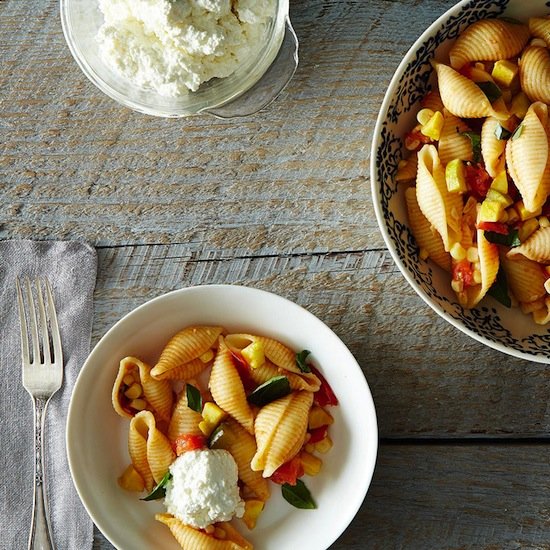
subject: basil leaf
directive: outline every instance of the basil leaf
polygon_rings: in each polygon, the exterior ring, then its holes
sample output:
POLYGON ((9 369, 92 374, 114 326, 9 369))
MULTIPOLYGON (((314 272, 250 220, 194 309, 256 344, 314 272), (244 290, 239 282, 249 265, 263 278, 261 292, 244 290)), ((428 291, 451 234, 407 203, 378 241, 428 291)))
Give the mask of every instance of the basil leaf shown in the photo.
POLYGON ((495 281, 488 291, 488 294, 494 298, 506 307, 509 308, 511 307, 511 300, 508 291, 506 276, 502 266, 500 266, 498 271, 496 280, 495 281))
POLYGON ((511 136, 511 139, 514 140, 520 137, 522 133, 523 129, 523 124, 520 124, 514 131, 511 136))
POLYGON ((305 362, 307 357, 312 353, 308 350, 302 350, 302 351, 296 354, 296 363, 301 372, 310 373, 311 371, 310 367, 305 362))
POLYGON ((491 103, 492 103, 498 99, 502 96, 502 92, 498 86, 494 83, 490 81, 484 82, 476 82, 476 84, 483 92, 491 103))
POLYGON ((481 160, 481 138, 480 134, 470 131, 460 134, 469 138, 472 146, 473 152, 473 159, 474 163, 479 163, 481 160))
POLYGON ((298 479, 295 486, 286 483, 282 485, 282 495, 285 499, 288 502, 294 507, 302 509, 316 509, 317 506, 304 482, 298 479))
POLYGON ((202 413, 202 396, 199 390, 195 387, 190 384, 186 384, 186 394, 188 405, 188 407, 197 412, 202 413))
POLYGON ((501 125, 499 124, 496 128, 494 133, 497 139, 500 140, 506 140, 510 138, 512 134, 512 133, 501 125))
POLYGON ((291 390, 289 381, 287 377, 282 375, 280 376, 276 376, 270 379, 256 388, 253 392, 248 395, 247 400, 251 403, 260 407, 261 407, 273 401, 289 394, 291 390))
POLYGON ((484 235, 486 239, 490 242, 495 244, 502 245, 510 247, 515 247, 521 244, 519 237, 519 230, 510 227, 509 233, 506 235, 491 231, 484 231, 484 235))
POLYGON ((168 482, 172 477, 170 471, 167 471, 161 480, 146 497, 139 499, 145 501, 157 500, 165 497, 166 490, 166 486, 168 482))

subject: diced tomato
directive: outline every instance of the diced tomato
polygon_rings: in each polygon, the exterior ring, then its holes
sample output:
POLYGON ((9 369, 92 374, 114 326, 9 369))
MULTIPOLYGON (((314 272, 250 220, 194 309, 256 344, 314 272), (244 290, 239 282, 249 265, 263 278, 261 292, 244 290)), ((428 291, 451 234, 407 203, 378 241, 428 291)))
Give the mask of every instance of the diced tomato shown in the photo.
POLYGON ((465 169, 465 174, 467 185, 471 194, 479 201, 482 201, 486 196, 489 188, 492 182, 492 179, 483 166, 479 164, 466 164, 465 169))
POLYGON ((418 142, 418 144, 414 150, 418 151, 423 145, 431 142, 432 141, 429 137, 422 134, 419 128, 411 131, 406 134, 404 139, 405 145, 408 150, 412 150, 411 148, 412 144, 418 142))
POLYGON ((247 394, 256 389, 257 385, 253 379, 250 373, 250 367, 243 357, 238 352, 231 350, 231 354, 233 359, 233 363, 237 370, 243 384, 245 391, 247 394))
POLYGON ((462 281, 465 289, 470 286, 474 283, 473 276, 473 271, 472 264, 466 260, 455 262, 452 269, 453 280, 458 281, 462 281))
POLYGON ((323 407, 326 406, 334 406, 338 405, 338 400, 334 392, 326 380, 316 367, 310 364, 308 365, 314 374, 318 377, 321 382, 320 389, 314 393, 314 402, 323 407))
POLYGON ((304 475, 304 470, 300 458, 297 456, 282 465, 274 472, 270 478, 274 482, 280 484, 288 484, 293 486, 297 484, 297 479, 304 475))
POLYGON ((508 227, 505 223, 499 222, 493 222, 481 221, 477 224, 477 228, 484 231, 488 231, 498 233, 504 235, 508 235, 509 231, 508 227))
POLYGON ((174 450, 177 456, 181 455, 185 452, 194 450, 198 450, 206 448, 206 439, 204 436, 191 434, 181 434, 176 437, 174 444, 174 450))
POLYGON ((328 425, 327 425, 316 428, 309 431, 310 437, 308 441, 308 443, 315 443, 325 439, 328 433, 328 425))

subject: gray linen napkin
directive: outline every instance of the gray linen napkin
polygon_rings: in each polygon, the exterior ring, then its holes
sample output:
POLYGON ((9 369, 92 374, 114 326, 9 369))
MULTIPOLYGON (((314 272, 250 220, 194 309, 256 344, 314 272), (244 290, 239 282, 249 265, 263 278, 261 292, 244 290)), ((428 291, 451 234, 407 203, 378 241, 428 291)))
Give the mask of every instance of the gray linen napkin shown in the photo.
POLYGON ((93 311, 93 293, 96 279, 97 259, 95 250, 87 244, 74 242, 32 241, 0 241, 0 469, 3 478, 0 484, 0 548, 15 550, 27 548, 32 508, 33 474, 33 419, 31 398, 22 386, 19 323, 15 287, 15 277, 47 277, 52 285, 60 329, 65 362, 63 386, 52 398, 48 407, 45 432, 47 490, 51 509, 50 513, 54 543, 58 550, 86 550, 92 547, 92 523, 78 497, 71 478, 66 455, 65 430, 69 400, 78 373, 89 351, 93 311))

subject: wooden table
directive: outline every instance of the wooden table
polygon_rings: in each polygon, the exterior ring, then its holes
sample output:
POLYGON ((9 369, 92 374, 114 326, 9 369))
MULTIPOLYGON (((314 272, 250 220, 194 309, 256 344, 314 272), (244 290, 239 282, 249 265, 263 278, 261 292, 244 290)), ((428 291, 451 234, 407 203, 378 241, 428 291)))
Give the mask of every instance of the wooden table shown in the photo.
MULTIPOLYGON (((209 283, 235 283, 265 289, 295 300, 325 321, 354 352, 369 382, 377 408, 381 440, 378 463, 371 489, 355 520, 332 548, 550 548, 549 474, 547 437, 550 430, 548 367, 504 356, 475 342, 445 323, 409 288, 384 247, 371 204, 368 167, 370 142, 377 113, 390 78, 405 52, 425 27, 455 3, 450 0, 294 0, 290 12, 301 42, 299 69, 289 87, 266 111, 245 120, 223 121, 208 117, 174 120, 150 118, 127 110, 101 94, 80 72, 63 40, 56 0, 0 0, 0 238, 79 239, 95 244, 99 255, 93 343, 123 314, 151 298, 176 288, 209 283)), ((97 531, 94 549, 112 548, 97 531)))

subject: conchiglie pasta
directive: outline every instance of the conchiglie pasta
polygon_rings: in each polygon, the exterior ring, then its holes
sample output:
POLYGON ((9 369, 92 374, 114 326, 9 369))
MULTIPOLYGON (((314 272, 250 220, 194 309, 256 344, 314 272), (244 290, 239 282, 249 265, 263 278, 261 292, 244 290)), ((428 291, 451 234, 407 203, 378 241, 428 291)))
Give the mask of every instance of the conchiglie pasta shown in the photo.
POLYGON ((472 81, 450 67, 441 63, 433 63, 438 79, 439 89, 442 101, 446 109, 452 114, 458 117, 465 118, 481 118, 489 116, 493 116, 499 119, 505 119, 509 118, 509 113, 504 110, 496 110, 480 87, 472 81))
POLYGON ((472 24, 458 37, 449 53, 451 65, 454 69, 459 69, 469 62, 476 61, 495 61, 501 59, 508 59, 518 55, 525 46, 529 38, 529 31, 528 26, 498 19, 483 19, 472 24))
POLYGON ((426 145, 418 152, 418 170, 416 184, 417 201, 420 209, 429 222, 438 232, 442 239, 445 250, 449 251, 454 243, 460 241, 460 218, 463 206, 461 195, 449 193, 446 184, 444 170, 440 162, 436 148, 432 145, 426 145))
POLYGON ((169 422, 167 434, 170 441, 174 441, 176 437, 182 434, 196 435, 201 436, 202 432, 199 427, 199 424, 203 419, 202 415, 189 407, 185 387, 179 397, 169 422))
POLYGON ((546 105, 539 102, 531 105, 521 125, 521 130, 507 142, 506 151, 506 160, 509 172, 523 199, 526 209, 530 212, 536 212, 544 203, 550 190, 549 157, 549 144, 547 132, 548 118, 548 109, 546 105))
MULTIPOLYGON (((173 336, 164 348, 158 361, 151 373, 153 377, 160 378, 169 376, 169 371, 176 369, 200 357, 211 350, 217 342, 218 338, 222 331, 222 327, 204 326, 191 326, 184 329, 173 336)), ((191 375, 186 378, 190 378, 195 375, 191 375)))
POLYGON ((293 458, 304 444, 308 422, 309 411, 313 402, 313 394, 309 392, 294 392, 285 397, 281 398, 266 405, 260 410, 256 418, 254 427, 257 445, 257 451, 251 463, 251 469, 258 471, 263 471, 263 477, 270 477, 277 468, 293 458))
POLYGON ((254 382, 258 385, 265 383, 273 377, 283 375, 288 379, 291 390, 302 390, 315 392, 319 390, 321 383, 317 376, 310 374, 312 373, 294 374, 296 373, 286 371, 267 360, 261 367, 255 368, 250 370, 250 375, 254 382))
POLYGON ((550 48, 550 17, 534 17, 529 19, 529 29, 532 35, 545 41, 550 48))
POLYGON ((414 234, 421 251, 421 256, 425 250, 426 257, 431 259, 438 265, 446 271, 451 272, 451 259, 450 254, 446 252, 440 235, 434 229, 422 213, 418 205, 416 197, 416 189, 410 186, 405 193, 409 223, 414 234))
POLYGON ((119 415, 130 418, 137 412, 148 407, 152 409, 159 420, 168 422, 173 404, 173 394, 171 386, 168 382, 154 379, 151 375, 151 367, 147 364, 135 357, 126 357, 120 361, 119 370, 113 386, 112 395, 113 408, 119 415))
POLYGON ((225 343, 221 336, 218 351, 212 367, 209 383, 209 388, 213 398, 217 405, 240 423, 251 435, 254 431, 254 416, 247 399, 244 387, 238 372, 233 362, 231 352, 225 343))
POLYGON ((500 125, 504 126, 503 121, 500 121, 493 117, 488 117, 484 122, 482 126, 481 137, 481 152, 487 172, 494 178, 505 169, 505 156, 506 140, 497 138, 496 131, 500 125))
POLYGON ((229 537, 222 539, 216 538, 202 530, 196 529, 185 524, 180 520, 169 514, 156 514, 155 519, 169 527, 172 534, 181 547, 186 550, 252 550, 253 546, 241 536, 242 541, 236 542, 229 537))
POLYGON ((536 262, 518 256, 512 259, 504 255, 500 257, 502 265, 506 274, 508 286, 515 297, 520 303, 531 303, 547 295, 544 285, 547 275, 543 267, 536 262))
POLYGON ((438 146, 438 150, 440 161, 444 165, 455 159, 460 159, 464 161, 471 161, 473 158, 473 150, 471 141, 464 133, 470 130, 467 124, 461 119, 450 114, 445 116, 444 123, 441 133, 438 146))
POLYGON ((518 255, 521 255, 526 258, 546 265, 550 264, 550 227, 545 227, 537 230, 523 243, 519 246, 511 249, 508 253, 508 258, 513 258, 518 255))
POLYGON ((155 483, 159 483, 168 470, 175 458, 175 454, 167 437, 157 428, 155 418, 150 411, 142 411, 131 419, 128 438, 128 447, 133 466, 143 479, 147 490, 150 491, 155 483))
POLYGON ((529 46, 522 54, 519 67, 521 87, 524 92, 532 102, 540 101, 550 105, 550 53, 547 48, 536 46, 529 46))

